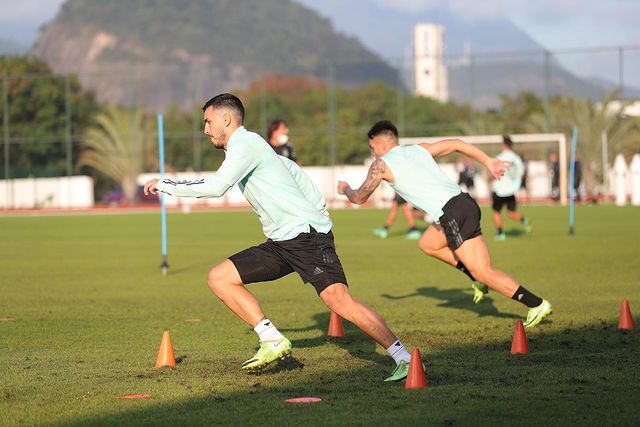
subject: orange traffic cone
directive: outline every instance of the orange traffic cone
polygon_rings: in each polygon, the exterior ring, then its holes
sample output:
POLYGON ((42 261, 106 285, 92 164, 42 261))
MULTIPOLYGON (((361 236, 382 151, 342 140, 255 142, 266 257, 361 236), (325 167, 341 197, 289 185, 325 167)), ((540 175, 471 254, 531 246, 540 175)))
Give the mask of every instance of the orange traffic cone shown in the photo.
POLYGON ((405 385, 405 389, 413 389, 424 388, 428 387, 428 384, 424 369, 420 352, 418 348, 413 348, 411 356, 410 364, 407 379, 405 385))
POLYGON ((633 319, 631 315, 629 304, 627 299, 623 299, 621 306, 621 310, 618 325, 618 329, 624 329, 629 330, 634 329, 634 323, 633 319))
POLYGON ((169 331, 165 331, 163 334, 157 358, 156 363, 156 368, 167 366, 172 368, 176 366, 176 363, 171 338, 169 331))
POLYGON ((528 354, 529 351, 528 344, 522 321, 518 320, 516 323, 511 349, 511 354, 528 354))
POLYGON ((344 334, 343 328, 342 321, 341 317, 336 313, 332 311, 331 314, 329 323, 328 336, 333 337, 342 337, 344 334))

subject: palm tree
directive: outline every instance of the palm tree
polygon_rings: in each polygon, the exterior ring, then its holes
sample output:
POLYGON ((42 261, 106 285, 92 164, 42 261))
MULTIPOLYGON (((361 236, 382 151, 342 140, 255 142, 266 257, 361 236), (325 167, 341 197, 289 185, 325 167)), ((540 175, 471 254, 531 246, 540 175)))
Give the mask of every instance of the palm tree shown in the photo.
MULTIPOLYGON (((624 109, 629 103, 622 102, 618 105, 616 99, 619 93, 614 91, 604 97, 602 101, 595 103, 586 98, 570 98, 558 97, 551 102, 549 119, 551 129, 565 133, 570 137, 574 125, 579 129, 577 151, 581 159, 584 180, 588 190, 592 192, 602 181, 603 171, 601 158, 602 154, 602 134, 607 133, 610 150, 620 150, 625 136, 633 129, 638 127, 640 123, 639 118, 624 117, 622 113, 624 109)), ((545 117, 543 113, 532 114, 529 124, 530 131, 543 132, 545 128, 545 117)))
POLYGON ((137 186, 136 177, 148 167, 153 165, 155 157, 155 151, 150 130, 150 125, 141 107, 127 109, 111 106, 95 118, 96 125, 88 129, 82 142, 83 150, 77 163, 77 167, 86 166, 94 168, 120 184, 127 199, 130 203, 135 203, 137 186))

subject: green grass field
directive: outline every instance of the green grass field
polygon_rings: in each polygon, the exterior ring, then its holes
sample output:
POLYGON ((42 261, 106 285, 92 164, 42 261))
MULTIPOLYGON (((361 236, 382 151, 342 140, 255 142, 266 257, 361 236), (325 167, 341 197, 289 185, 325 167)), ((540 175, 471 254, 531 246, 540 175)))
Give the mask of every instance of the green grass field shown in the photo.
POLYGON ((160 223, 158 214, 33 217, 0 217, 0 317, 13 319, 0 321, 0 425, 497 425, 638 425, 640 406, 640 339, 638 331, 619 331, 616 326, 622 298, 628 298, 636 321, 640 321, 639 209, 583 206, 577 208, 576 236, 567 237, 567 209, 555 207, 524 207, 536 227, 531 235, 520 235, 516 224, 505 242, 493 242, 488 209, 483 209, 483 223, 495 265, 513 274, 523 285, 554 303, 554 315, 528 334, 530 354, 514 356, 509 353, 515 321, 527 314, 524 306, 493 293, 483 305, 472 305, 469 280, 457 271, 427 257, 403 237, 402 217, 386 241, 371 236, 371 229, 383 223, 385 210, 350 210, 333 212, 337 246, 354 295, 381 313, 408 348, 419 347, 425 357, 429 388, 405 391, 402 384, 382 383, 394 365, 385 352, 350 324, 344 338, 327 339, 328 312, 312 289, 293 274, 274 283, 251 285, 268 316, 293 341, 294 359, 258 375, 240 372, 239 366, 254 353, 258 340, 254 332, 231 313, 206 289, 207 270, 230 254, 264 240, 253 212, 173 213, 168 216, 170 274, 160 276, 160 223), (153 367, 163 330, 170 329, 179 363, 175 369, 153 367), (321 404, 287 405, 283 400, 299 396, 320 396, 321 404), (151 399, 121 400, 113 396, 147 392, 151 399))

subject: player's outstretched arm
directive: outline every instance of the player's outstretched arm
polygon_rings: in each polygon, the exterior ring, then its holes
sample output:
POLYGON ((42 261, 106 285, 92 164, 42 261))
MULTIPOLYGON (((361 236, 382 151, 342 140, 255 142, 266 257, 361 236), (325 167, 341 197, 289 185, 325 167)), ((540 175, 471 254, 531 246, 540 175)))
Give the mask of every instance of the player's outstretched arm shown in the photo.
POLYGON ((353 203, 358 204, 362 204, 366 202, 373 192, 379 185, 382 180, 386 177, 387 171, 385 162, 380 159, 376 159, 370 166, 367 178, 357 190, 353 190, 348 183, 341 181, 338 182, 338 193, 343 194, 353 203))
POLYGON ((431 144, 424 143, 420 145, 428 151, 434 158, 447 155, 456 152, 461 153, 485 166, 494 178, 499 179, 509 168, 509 162, 500 160, 489 156, 481 150, 474 146, 458 139, 447 139, 431 144))
POLYGON ((173 196, 203 198, 214 198, 223 196, 227 191, 241 180, 257 166, 258 160, 251 149, 251 144, 245 143, 235 144, 227 149, 227 153, 225 159, 213 176, 194 180, 188 180, 174 181, 170 179, 165 179, 155 183, 154 191, 159 191, 173 196))

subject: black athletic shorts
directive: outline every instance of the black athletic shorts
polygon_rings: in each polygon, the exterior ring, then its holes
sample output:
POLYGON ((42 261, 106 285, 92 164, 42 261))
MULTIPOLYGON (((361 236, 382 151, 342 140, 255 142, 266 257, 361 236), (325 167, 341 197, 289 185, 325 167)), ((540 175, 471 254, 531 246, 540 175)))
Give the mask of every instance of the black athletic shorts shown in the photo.
POLYGON ((333 233, 320 233, 311 227, 310 233, 302 233, 292 239, 283 241, 274 241, 270 239, 259 245, 241 251, 229 257, 237 269, 244 284, 272 281, 296 271, 305 283, 311 283, 319 295, 324 289, 335 283, 342 283, 348 286, 346 278, 335 248, 333 233))
POLYGON ((401 206, 407 203, 408 202, 397 193, 396 194, 394 199, 399 206, 401 206))
POLYGON ((515 195, 504 197, 499 196, 495 193, 492 193, 492 207, 494 211, 499 212, 501 211, 502 207, 506 204, 508 211, 516 211, 517 205, 515 195))
POLYGON ((474 199, 466 193, 463 192, 449 200, 443 208, 443 214, 439 220, 440 224, 443 228, 445 233, 448 245, 453 250, 458 249, 464 241, 478 236, 482 234, 480 225, 481 213, 478 205, 474 199))

